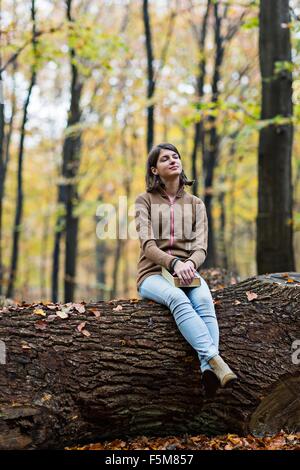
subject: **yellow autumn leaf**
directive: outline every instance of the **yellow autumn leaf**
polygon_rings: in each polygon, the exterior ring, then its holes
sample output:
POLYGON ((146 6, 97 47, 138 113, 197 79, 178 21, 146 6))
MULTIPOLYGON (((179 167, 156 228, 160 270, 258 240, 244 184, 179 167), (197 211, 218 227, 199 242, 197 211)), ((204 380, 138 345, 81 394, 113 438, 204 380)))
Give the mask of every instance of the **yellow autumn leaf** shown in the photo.
POLYGON ((37 315, 47 316, 46 315, 46 313, 41 309, 34 309, 33 313, 37 315))

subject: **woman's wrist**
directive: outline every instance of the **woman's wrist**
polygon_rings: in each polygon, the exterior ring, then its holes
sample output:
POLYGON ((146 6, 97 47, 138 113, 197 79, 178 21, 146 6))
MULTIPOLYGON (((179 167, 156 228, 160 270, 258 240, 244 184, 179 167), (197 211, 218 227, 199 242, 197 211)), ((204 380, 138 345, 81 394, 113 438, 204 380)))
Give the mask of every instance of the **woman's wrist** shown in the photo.
POLYGON ((180 261, 180 258, 176 257, 171 263, 171 271, 173 274, 175 266, 175 265, 177 261, 180 261))
POLYGON ((190 259, 187 259, 186 262, 188 262, 192 263, 192 264, 194 268, 195 270, 196 268, 196 262, 195 264, 194 260, 190 259))

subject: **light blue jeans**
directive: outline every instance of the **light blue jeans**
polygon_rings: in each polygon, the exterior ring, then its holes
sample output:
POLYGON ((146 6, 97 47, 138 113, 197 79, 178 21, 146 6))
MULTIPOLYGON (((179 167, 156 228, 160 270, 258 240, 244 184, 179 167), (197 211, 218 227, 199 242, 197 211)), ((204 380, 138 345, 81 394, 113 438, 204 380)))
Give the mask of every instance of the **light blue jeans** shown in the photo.
POLYGON ((152 300, 163 305, 167 306, 170 310, 181 333, 184 337, 197 352, 200 362, 200 368, 202 372, 207 369, 212 369, 208 361, 219 353, 219 329, 212 297, 208 286, 205 280, 201 276, 201 286, 193 287, 173 287, 161 274, 155 274, 147 277, 140 285, 138 292, 142 298, 152 300))

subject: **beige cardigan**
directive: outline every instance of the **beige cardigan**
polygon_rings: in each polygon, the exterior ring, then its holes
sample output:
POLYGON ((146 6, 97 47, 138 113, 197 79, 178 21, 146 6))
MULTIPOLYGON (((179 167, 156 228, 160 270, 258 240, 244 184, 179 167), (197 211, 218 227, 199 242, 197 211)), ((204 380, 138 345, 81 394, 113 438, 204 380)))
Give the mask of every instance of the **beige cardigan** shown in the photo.
POLYGON ((169 270, 172 260, 177 256, 183 261, 190 259, 198 272, 207 255, 207 245, 208 229, 206 209, 202 200, 194 195, 187 193, 182 185, 179 189, 173 202, 162 186, 153 192, 145 192, 138 195, 135 201, 135 224, 140 243, 140 254, 137 269, 137 277, 136 281, 138 290, 143 280, 147 277, 154 274, 160 274, 162 265, 169 270))

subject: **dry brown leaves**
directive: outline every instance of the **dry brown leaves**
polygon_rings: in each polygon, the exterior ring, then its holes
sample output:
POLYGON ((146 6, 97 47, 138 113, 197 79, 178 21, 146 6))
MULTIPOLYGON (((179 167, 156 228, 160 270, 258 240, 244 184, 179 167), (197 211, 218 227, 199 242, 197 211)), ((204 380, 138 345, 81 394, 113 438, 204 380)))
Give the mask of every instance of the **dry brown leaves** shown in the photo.
POLYGON ((256 437, 249 435, 242 437, 235 434, 229 434, 213 437, 208 437, 204 435, 199 435, 193 436, 186 434, 183 436, 174 436, 149 438, 145 436, 141 436, 127 441, 118 439, 111 441, 106 441, 83 446, 67 447, 66 450, 160 450, 179 450, 183 449, 196 450, 300 450, 300 433, 292 434, 288 434, 281 432, 273 436, 267 437, 256 437))

